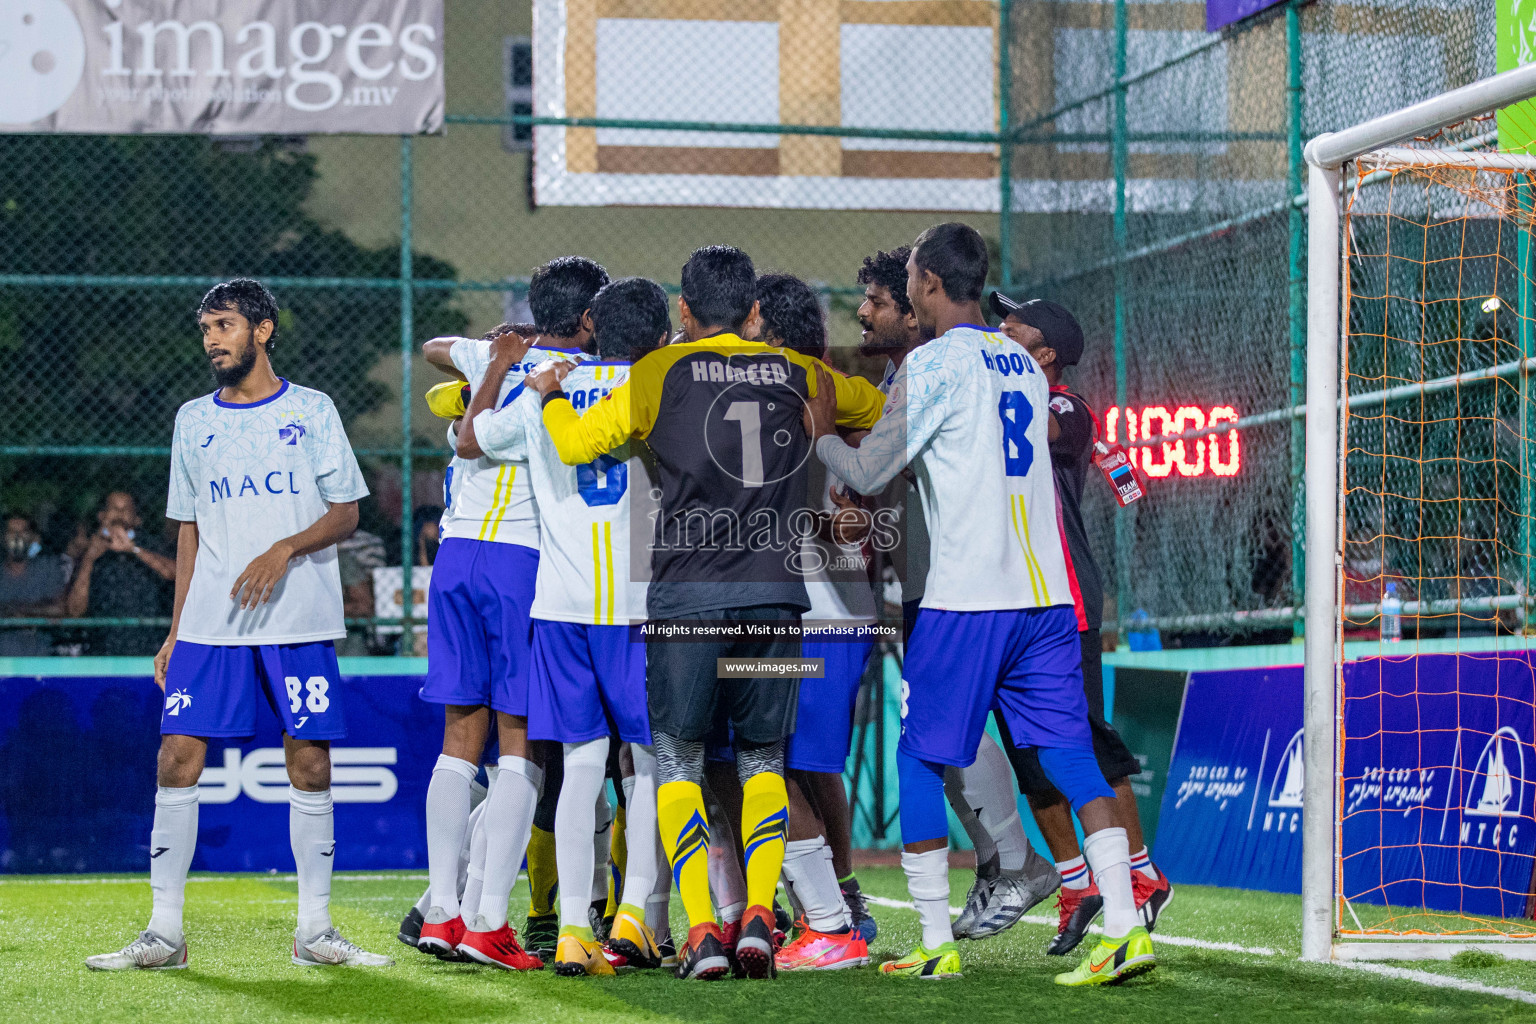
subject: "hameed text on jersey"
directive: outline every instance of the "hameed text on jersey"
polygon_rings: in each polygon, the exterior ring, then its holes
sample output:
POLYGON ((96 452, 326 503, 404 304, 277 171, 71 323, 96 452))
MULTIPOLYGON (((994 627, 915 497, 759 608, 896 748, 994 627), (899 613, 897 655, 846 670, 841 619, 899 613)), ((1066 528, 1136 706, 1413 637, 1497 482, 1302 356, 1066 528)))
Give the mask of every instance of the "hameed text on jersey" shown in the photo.
POLYGON ((1025 349, 998 332, 961 324, 909 354, 895 376, 881 420, 855 450, 834 437, 820 440, 817 453, 830 468, 862 493, 876 493, 910 462, 915 470, 930 541, 929 566, 921 607, 960 611, 1000 610, 1073 604, 1057 520, 1054 486, 1047 444, 1049 391, 1045 376, 1025 349))
MULTIPOLYGON (((644 621, 649 559, 631 557, 631 523, 637 523, 644 537, 655 510, 655 471, 643 442, 630 442, 585 464, 570 466, 563 463, 542 424, 540 396, 527 391, 503 408, 483 412, 474 420, 475 435, 483 451, 495 459, 525 461, 540 516, 541 542, 535 598, 530 612, 533 618, 601 625, 622 625, 644 621)), ((627 361, 585 361, 569 372, 562 385, 574 408, 583 412, 628 378, 631 366, 627 361)))
MULTIPOLYGON (((795 524, 807 507, 806 471, 810 447, 801 423, 804 401, 815 380, 807 374, 817 359, 725 333, 691 342, 670 345, 644 356, 608 398, 583 411, 554 395, 543 407, 543 421, 563 462, 585 464, 635 438, 645 439, 656 458, 663 502, 652 544, 652 580, 647 596, 649 618, 662 619, 710 610, 776 604, 805 609, 810 605, 798 566, 800 543, 795 524)), ((861 428, 871 426, 879 412, 881 395, 869 382, 833 371, 839 425, 861 428)))
POLYGON ((290 644, 340 638, 345 635, 339 568, 335 546, 294 559, 266 604, 244 612, 230 595, 235 582, 251 561, 278 541, 311 527, 333 504, 359 500, 369 493, 335 407, 328 395, 284 381, 276 394, 257 403, 235 404, 220 401, 217 392, 190 401, 180 408, 175 421, 167 509, 168 518, 198 524, 198 551, 176 638, 206 645, 290 644))
MULTIPOLYGON (((454 457, 445 479, 445 510, 440 527, 441 539, 458 538, 520 545, 535 549, 539 548, 539 513, 526 477, 526 463, 482 457, 469 459, 454 457)), ((496 407, 503 407, 521 393, 523 379, 541 363, 553 359, 581 359, 580 350, 534 347, 518 363, 513 365, 502 383, 496 407)), ((491 342, 487 340, 459 338, 450 346, 450 358, 473 388, 479 387, 491 362, 491 342)))

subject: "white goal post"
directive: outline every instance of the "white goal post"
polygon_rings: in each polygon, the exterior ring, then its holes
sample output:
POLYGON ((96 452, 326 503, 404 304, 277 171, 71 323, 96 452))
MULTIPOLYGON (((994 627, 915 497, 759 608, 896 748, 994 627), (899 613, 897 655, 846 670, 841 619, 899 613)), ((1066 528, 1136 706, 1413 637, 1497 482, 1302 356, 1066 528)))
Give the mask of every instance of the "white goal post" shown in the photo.
MULTIPOLYGON (((1496 944, 1475 939, 1460 942, 1422 941, 1340 942, 1335 920, 1338 868, 1335 848, 1340 780, 1337 741, 1342 729, 1341 673, 1343 661, 1339 605, 1343 598, 1343 566, 1339 530, 1345 509, 1341 487, 1341 340, 1348 321, 1341 322, 1341 288, 1345 286, 1341 235, 1343 166, 1369 154, 1375 166, 1403 161, 1484 170, 1536 172, 1536 158, 1522 154, 1409 149, 1396 145, 1536 95, 1536 63, 1496 75, 1343 131, 1314 137, 1307 146, 1309 250, 1308 254, 1305 467, 1305 767, 1302 958, 1306 960, 1439 958, 1468 947, 1493 948, 1496 944)), ((1536 958, 1536 942, 1496 942, 1504 955, 1536 958)))

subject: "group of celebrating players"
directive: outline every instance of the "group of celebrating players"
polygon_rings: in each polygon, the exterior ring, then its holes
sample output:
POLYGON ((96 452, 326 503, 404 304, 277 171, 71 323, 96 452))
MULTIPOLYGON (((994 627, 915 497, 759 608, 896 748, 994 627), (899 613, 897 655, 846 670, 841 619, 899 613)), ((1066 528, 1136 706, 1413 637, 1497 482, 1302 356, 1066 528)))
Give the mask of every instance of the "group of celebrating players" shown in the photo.
MULTIPOLYGON (((451 378, 427 395, 454 452, 429 596, 428 671, 421 698, 444 707, 444 741, 426 796, 429 887, 401 924, 400 940, 441 958, 580 976, 666 966, 687 980, 865 966, 876 930, 850 864, 850 813, 842 776, 878 614, 870 552, 887 549, 891 523, 904 535, 902 726, 897 755, 904 874, 923 929, 916 949, 880 964, 882 974, 934 979, 961 975, 956 939, 996 935, 1059 887, 1060 926, 1049 952, 1068 954, 1101 919, 1102 940, 1058 985, 1113 984, 1154 968, 1150 931, 1174 892, 1149 861, 1128 780, 1140 767, 1103 715, 1100 582, 1078 509, 1096 435, 1092 411, 1059 380, 1083 353, 1082 329, 1062 306, 990 295, 996 330, 982 311, 987 249, 974 228, 950 222, 862 263, 861 355, 888 360, 880 386, 830 368, 820 297, 797 277, 757 274, 748 255, 728 245, 697 249, 682 269, 676 336, 665 291, 641 277, 612 281, 596 262, 572 255, 539 267, 528 287, 533 324, 503 324, 482 338, 434 338, 422 355, 451 378), (946 796, 976 846, 977 877, 958 920, 950 917, 946 796), (521 940, 508 921, 509 897, 525 859, 532 898, 521 940), (1032 851, 1018 814, 1015 777, 1051 850, 1054 865, 1032 851), (674 944, 668 917, 674 888, 688 920, 686 940, 674 944), (790 914, 774 899, 782 876, 790 914), (1002 745, 984 731, 994 713, 1002 745)), ((355 528, 364 482, 330 399, 276 377, 269 359, 278 322, 276 301, 257 281, 217 285, 196 311, 219 390, 184 405, 176 419, 168 516, 181 522, 173 628, 155 663, 166 697, 150 867, 154 900, 150 925, 123 950, 88 958, 93 969, 185 967, 182 896, 196 838, 197 786, 209 737, 251 736, 259 693, 283 721, 300 906, 292 959, 300 965, 391 963, 343 938, 328 916, 333 840, 328 745, 345 734, 334 640, 344 635, 335 544, 355 528)))

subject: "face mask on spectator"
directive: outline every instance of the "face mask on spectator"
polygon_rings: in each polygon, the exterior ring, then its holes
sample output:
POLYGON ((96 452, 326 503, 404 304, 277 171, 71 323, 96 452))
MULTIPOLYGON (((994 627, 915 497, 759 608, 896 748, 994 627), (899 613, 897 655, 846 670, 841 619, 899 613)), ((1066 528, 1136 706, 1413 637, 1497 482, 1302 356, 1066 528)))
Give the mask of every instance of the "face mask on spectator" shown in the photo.
POLYGON ((7 539, 7 553, 11 561, 22 561, 36 556, 41 550, 41 544, 36 541, 30 541, 23 535, 14 535, 7 539))
MULTIPOLYGON (((134 529, 128 528, 126 531, 126 535, 129 540, 132 540, 136 538, 136 533, 134 529)), ((110 529, 106 528, 102 528, 100 532, 102 537, 110 537, 110 529)))

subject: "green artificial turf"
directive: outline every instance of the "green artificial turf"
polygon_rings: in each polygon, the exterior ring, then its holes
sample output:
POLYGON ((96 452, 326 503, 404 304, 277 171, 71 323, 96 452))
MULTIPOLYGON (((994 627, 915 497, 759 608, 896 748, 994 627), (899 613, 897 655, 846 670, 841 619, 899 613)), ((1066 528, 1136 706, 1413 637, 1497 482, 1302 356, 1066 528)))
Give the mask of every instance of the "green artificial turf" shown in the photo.
MULTIPOLYGON (((812 975, 786 975, 773 982, 681 983, 661 972, 627 972, 614 979, 561 979, 548 970, 525 976, 439 962, 402 946, 395 938, 398 920, 424 887, 424 875, 337 875, 333 895, 334 919, 347 935, 367 948, 397 957, 396 966, 382 969, 298 968, 288 962, 296 899, 291 876, 194 876, 186 895, 190 964, 186 971, 103 974, 86 970, 83 957, 123 946, 148 918, 149 894, 145 878, 0 878, 0 989, 9 1020, 205 1022, 332 1021, 408 1024, 421 1021, 576 1024, 580 1022, 678 1021, 687 1024, 777 1024, 1047 1022, 1269 1021, 1382 1022, 1536 1020, 1536 1007, 1502 996, 1447 989, 1335 966, 1297 963, 1300 909, 1298 897, 1182 886, 1158 929, 1161 934, 1243 947, 1226 951, 1160 942, 1158 970, 1115 989, 1061 990, 1050 979, 1072 961, 1043 955, 1052 931, 1047 903, 1008 933, 981 943, 960 943, 966 977, 953 983, 881 978, 873 968, 812 975)), ((1458 961, 1396 965, 1498 987, 1536 991, 1536 965, 1465 956, 1458 961)), ((918 937, 917 917, 909 908, 875 905, 880 934, 870 951, 877 960, 906 952, 918 937)), ((900 870, 884 868, 859 872, 866 893, 892 902, 906 899, 900 870)), ((962 902, 970 874, 953 871, 954 903, 962 902)), ((526 912, 526 886, 514 895, 513 922, 526 912)))

